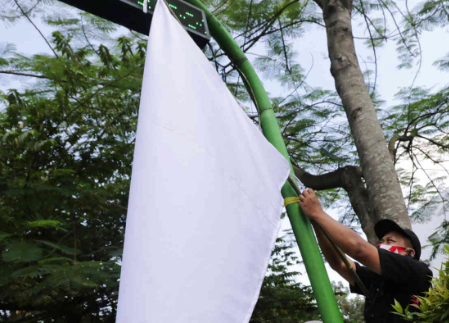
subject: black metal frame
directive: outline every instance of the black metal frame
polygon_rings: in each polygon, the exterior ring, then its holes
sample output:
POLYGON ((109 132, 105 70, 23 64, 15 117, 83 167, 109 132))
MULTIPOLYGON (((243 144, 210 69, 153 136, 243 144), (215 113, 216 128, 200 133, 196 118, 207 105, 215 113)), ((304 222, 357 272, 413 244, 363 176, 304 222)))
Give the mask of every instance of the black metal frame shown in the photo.
MULTIPOLYGON (((153 11, 149 9, 147 15, 143 12, 142 7, 128 0, 60 0, 60 1, 108 20, 140 33, 148 35, 150 29, 153 11)), ((204 12, 200 9, 189 4, 181 0, 169 0, 169 2, 182 2, 184 5, 189 6, 194 10, 200 11, 203 17, 205 27, 207 34, 200 33, 187 26, 184 26, 198 46, 202 49, 206 46, 210 39, 209 32, 204 12)))

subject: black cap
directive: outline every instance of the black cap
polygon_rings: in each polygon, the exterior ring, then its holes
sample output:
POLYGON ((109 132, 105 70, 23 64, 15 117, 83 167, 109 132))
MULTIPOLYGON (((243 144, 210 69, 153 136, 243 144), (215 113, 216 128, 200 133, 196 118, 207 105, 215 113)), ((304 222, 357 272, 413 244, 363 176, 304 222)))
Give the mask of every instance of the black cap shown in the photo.
POLYGON ((397 232, 410 239, 412 246, 415 251, 415 255, 414 258, 418 260, 420 259, 421 251, 421 244, 418 238, 414 232, 408 229, 402 228, 397 224, 393 221, 388 219, 382 219, 377 222, 374 227, 375 232, 378 238, 382 239, 384 235, 392 231, 397 232))

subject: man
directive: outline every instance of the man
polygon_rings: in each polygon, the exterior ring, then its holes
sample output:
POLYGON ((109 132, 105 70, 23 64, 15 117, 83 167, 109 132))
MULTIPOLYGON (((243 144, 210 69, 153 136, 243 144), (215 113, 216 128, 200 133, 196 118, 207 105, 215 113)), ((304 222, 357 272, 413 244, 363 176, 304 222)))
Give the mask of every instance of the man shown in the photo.
POLYGON ((375 232, 380 241, 378 248, 370 244, 353 231, 332 218, 324 212, 313 190, 307 189, 299 196, 301 208, 312 221, 322 251, 330 266, 349 282, 352 292, 362 294, 360 287, 356 285, 353 275, 340 258, 319 227, 325 230, 338 247, 346 254, 365 266, 363 266, 348 259, 351 266, 356 272, 368 290, 366 297, 364 313, 366 323, 386 323, 403 322, 401 317, 392 313, 394 310, 391 305, 397 300, 403 308, 418 301, 412 296, 421 294, 429 289, 431 285, 430 281, 432 273, 426 264, 420 262, 421 247, 418 237, 410 230, 404 229, 391 220, 384 219, 376 223, 375 232))

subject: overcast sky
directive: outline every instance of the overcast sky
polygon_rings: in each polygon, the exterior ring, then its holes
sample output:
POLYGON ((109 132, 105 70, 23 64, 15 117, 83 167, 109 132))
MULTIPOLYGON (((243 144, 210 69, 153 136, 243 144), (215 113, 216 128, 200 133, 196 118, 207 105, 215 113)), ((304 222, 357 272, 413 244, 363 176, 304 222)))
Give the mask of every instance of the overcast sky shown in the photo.
MULTIPOLYGON (((306 72, 313 65, 306 81, 309 85, 326 89, 335 90, 334 81, 330 73, 330 62, 328 58, 326 34, 324 29, 315 25, 307 27, 303 37, 296 41, 295 47, 299 54, 298 60, 306 72)), ((437 29, 431 32, 425 32, 421 38, 421 45, 423 49, 422 66, 414 85, 419 86, 432 87, 436 90, 449 84, 449 74, 440 71, 433 66, 434 61, 449 53, 449 28, 437 29)), ((417 72, 417 66, 410 70, 398 70, 396 67, 399 63, 395 49, 395 41, 389 41, 387 45, 377 50, 378 64, 378 75, 377 88, 383 100, 387 101, 386 106, 390 106, 395 104, 394 96, 400 88, 410 86, 417 72)), ((27 54, 44 53, 51 53, 47 45, 30 23, 25 19, 12 26, 0 25, 0 44, 7 42, 15 44, 19 52, 27 54)), ((445 215, 437 214, 430 223, 413 226, 424 245, 427 238, 441 222, 445 215)), ((362 40, 356 40, 356 48, 360 63, 363 67, 363 61, 371 61, 373 56, 372 50, 367 49, 362 40)), ((4 90, 12 86, 18 88, 27 86, 19 82, 19 78, 12 79, 0 74, 0 89, 4 90)), ((265 88, 272 94, 286 95, 290 92, 283 89, 277 84, 264 79, 265 88)), ((353 26, 354 36, 368 36, 364 26, 356 22, 353 26)), ((44 34, 49 35, 52 29, 39 23, 36 21, 44 34)), ((331 280, 342 280, 339 276, 331 270, 328 270, 331 280)), ((439 267, 442 260, 441 256, 431 263, 434 267, 439 267)), ((414 8, 419 2, 415 0, 408 1, 409 8, 414 8)), ((288 220, 284 219, 283 229, 290 228, 288 220)), ((308 284, 307 275, 302 275, 300 281, 308 284)), ((337 217, 335 210, 327 210, 332 216, 337 217)), ((424 251, 423 256, 426 257, 430 251, 424 251)), ((374 69, 374 65, 368 65, 370 69, 374 69)), ((404 1, 399 1, 399 5, 403 5, 404 1)), ((256 46, 253 52, 258 50, 256 46)))

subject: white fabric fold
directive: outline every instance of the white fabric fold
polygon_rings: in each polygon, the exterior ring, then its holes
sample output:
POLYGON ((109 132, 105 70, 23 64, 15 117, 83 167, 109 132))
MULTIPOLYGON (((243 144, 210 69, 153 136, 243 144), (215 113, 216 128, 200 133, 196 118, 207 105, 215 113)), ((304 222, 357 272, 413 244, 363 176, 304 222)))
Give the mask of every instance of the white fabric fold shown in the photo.
POLYGON ((241 323, 248 322, 256 303, 279 228, 283 202, 280 190, 289 173, 289 164, 265 138, 243 111, 204 55, 180 24, 173 18, 163 1, 159 1, 154 13, 147 52, 140 107, 125 238, 124 255, 120 284, 117 323, 241 323))

